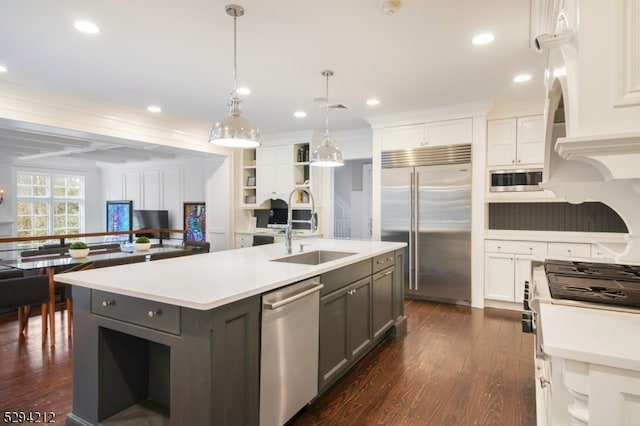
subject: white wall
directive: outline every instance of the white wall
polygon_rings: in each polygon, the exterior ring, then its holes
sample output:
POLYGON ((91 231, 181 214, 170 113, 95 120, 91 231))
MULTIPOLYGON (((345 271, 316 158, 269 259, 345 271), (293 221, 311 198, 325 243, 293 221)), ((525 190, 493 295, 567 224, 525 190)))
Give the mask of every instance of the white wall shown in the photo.
POLYGON ((212 250, 219 250, 231 247, 231 209, 233 205, 231 193, 232 175, 231 158, 212 155, 210 160, 190 160, 132 164, 116 167, 105 168, 103 172, 103 205, 108 200, 133 200, 133 209, 169 210, 170 227, 174 229, 183 229, 183 202, 206 201, 207 209, 207 240, 212 243, 212 250))

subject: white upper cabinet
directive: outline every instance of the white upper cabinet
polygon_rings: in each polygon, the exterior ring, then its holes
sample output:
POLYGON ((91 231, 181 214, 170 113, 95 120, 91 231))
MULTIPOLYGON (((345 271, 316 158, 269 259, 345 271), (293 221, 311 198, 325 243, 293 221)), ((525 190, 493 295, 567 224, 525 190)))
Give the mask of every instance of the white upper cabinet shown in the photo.
POLYGON ((382 131, 382 146, 383 150, 390 150, 410 148, 424 146, 425 138, 425 124, 416 124, 414 125, 399 126, 383 128, 382 131))
POLYGON ((472 142, 472 121, 471 117, 466 119, 449 120, 427 123, 426 126, 426 144, 432 146, 439 145, 468 144, 472 142))
POLYGON ((278 198, 287 201, 290 192, 293 188, 293 160, 292 147, 288 145, 286 146, 260 147, 256 148, 256 196, 258 205, 266 199, 274 199, 278 198))
POLYGON ((464 119, 448 120, 435 122, 389 127, 382 129, 382 150, 391 150, 441 145, 460 144, 471 143, 472 139, 472 118, 466 118, 464 119))
POLYGON ((543 115, 487 121, 487 166, 497 166, 535 164, 542 164, 544 160, 544 138, 543 115))

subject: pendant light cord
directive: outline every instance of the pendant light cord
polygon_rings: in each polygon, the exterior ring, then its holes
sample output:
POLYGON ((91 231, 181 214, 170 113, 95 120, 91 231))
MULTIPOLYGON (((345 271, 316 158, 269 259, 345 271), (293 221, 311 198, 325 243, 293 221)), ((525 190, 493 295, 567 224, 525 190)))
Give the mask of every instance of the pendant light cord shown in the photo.
POLYGON ((237 45, 236 36, 236 25, 237 17, 234 13, 234 36, 233 41, 234 49, 233 74, 234 80, 233 95, 236 96, 237 92, 237 58, 236 60, 237 54, 237 50, 236 43, 237 45))
POLYGON ((326 75, 326 87, 325 108, 326 113, 325 126, 325 140, 328 138, 329 134, 329 79, 330 75, 328 72, 326 75))

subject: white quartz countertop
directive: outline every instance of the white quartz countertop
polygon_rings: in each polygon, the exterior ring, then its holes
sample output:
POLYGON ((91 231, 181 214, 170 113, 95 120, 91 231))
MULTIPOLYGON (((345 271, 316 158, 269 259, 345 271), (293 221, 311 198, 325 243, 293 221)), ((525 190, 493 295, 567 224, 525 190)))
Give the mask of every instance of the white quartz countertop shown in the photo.
MULTIPOLYGON (((279 243, 133 264, 84 271, 59 274, 55 276, 56 281, 69 284, 201 310, 207 310, 262 293, 390 251, 404 247, 405 243, 374 241, 321 239, 305 239, 304 251, 325 250, 351 252, 356 254, 317 265, 308 265, 270 261, 287 255, 283 243, 279 243)), ((293 244, 294 256, 300 245, 294 239, 293 244)))
POLYGON ((543 351, 549 355, 591 363, 636 371, 640 371, 640 338, 640 313, 628 313, 597 309, 540 303, 540 318, 543 336, 543 351))

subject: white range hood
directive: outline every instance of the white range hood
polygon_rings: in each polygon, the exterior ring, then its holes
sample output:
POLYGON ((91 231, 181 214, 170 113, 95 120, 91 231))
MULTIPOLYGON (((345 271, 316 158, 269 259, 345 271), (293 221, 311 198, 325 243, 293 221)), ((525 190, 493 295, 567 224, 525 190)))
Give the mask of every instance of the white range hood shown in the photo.
POLYGON ((575 0, 534 0, 532 7, 534 42, 544 54, 546 98, 545 106, 546 136, 544 179, 542 186, 573 203, 596 200, 608 205, 621 216, 629 230, 626 249, 617 255, 616 262, 640 263, 640 30, 640 0, 579 1, 575 0))

